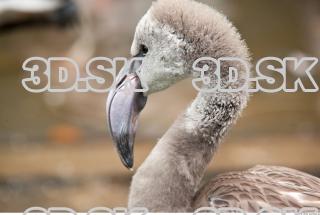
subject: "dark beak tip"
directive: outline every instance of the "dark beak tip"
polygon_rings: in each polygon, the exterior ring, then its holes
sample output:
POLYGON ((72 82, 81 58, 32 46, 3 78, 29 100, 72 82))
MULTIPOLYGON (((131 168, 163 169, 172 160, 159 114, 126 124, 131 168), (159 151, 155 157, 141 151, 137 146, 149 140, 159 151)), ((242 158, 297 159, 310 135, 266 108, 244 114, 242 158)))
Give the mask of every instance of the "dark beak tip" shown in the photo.
MULTIPOLYGON (((128 147, 129 145, 129 144, 123 144, 123 142, 116 140, 114 143, 117 149, 118 154, 122 163, 126 168, 131 169, 133 167, 134 163, 133 152, 133 146, 134 145, 130 144, 132 147, 128 147)), ((126 142, 128 141, 123 141, 126 142)))
POLYGON ((133 167, 133 163, 134 165, 133 159, 128 160, 127 158, 124 162, 123 160, 123 165, 128 169, 132 169, 133 167))

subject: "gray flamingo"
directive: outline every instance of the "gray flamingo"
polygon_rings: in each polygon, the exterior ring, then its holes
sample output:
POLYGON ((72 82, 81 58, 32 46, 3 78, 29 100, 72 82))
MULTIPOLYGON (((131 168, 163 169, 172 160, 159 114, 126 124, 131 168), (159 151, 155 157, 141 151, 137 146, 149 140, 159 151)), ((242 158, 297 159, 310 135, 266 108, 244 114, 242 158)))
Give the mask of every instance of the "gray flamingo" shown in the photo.
MULTIPOLYGON (((246 171, 226 173, 218 176, 201 188, 200 184, 206 168, 222 139, 238 117, 247 104, 249 95, 246 89, 238 92, 218 92, 210 93, 200 92, 189 107, 174 123, 159 141, 133 177, 130 190, 128 208, 145 207, 154 212, 189 212, 201 207, 237 207, 249 212, 257 212, 262 208, 266 209, 291 207, 295 208, 306 207, 320 207, 320 179, 299 171, 283 167, 257 166, 246 171)), ((148 96, 153 93, 164 90, 179 81, 191 76, 196 77, 200 76, 199 72, 193 70, 191 66, 196 59, 203 56, 209 56, 217 59, 221 57, 235 57, 250 61, 247 47, 234 26, 230 23, 226 17, 210 7, 192 0, 157 0, 151 8, 140 21, 137 26, 131 50, 131 55, 143 57, 143 61, 136 61, 134 65, 123 70, 117 77, 117 87, 109 94, 107 108, 109 117, 108 122, 113 139, 123 164, 130 169, 133 165, 133 147, 138 115, 145 105, 148 96), (141 79, 150 89, 143 93, 133 93, 134 89, 141 88, 141 79), (140 67, 140 76, 133 71, 135 67, 140 67)), ((244 71, 243 65, 224 63, 221 70, 222 86, 237 87, 247 80, 245 74, 240 72, 238 81, 229 86, 227 80, 227 68, 232 65, 239 71, 244 71)), ((215 75, 207 74, 213 85, 216 80, 215 75)), ((165 108, 172 104, 163 104, 163 113, 157 114, 165 114, 165 108)), ((213 87, 208 84, 203 87, 213 87)))

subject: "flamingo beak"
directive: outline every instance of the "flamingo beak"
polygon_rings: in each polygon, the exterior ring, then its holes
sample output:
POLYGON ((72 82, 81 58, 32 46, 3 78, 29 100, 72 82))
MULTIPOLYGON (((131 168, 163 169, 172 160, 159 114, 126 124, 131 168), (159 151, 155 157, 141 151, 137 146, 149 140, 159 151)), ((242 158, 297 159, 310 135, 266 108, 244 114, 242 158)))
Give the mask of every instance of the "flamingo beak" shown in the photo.
POLYGON ((142 92, 135 92, 136 89, 141 89, 141 83, 139 78, 135 72, 137 67, 140 67, 141 63, 138 61, 133 63, 130 67, 124 68, 119 74, 116 79, 116 86, 109 94, 107 101, 107 110, 109 131, 110 131, 113 141, 121 160, 125 167, 129 169, 133 168, 133 162, 134 158, 133 153, 135 136, 137 127, 137 123, 139 114, 145 106, 147 99, 142 92))

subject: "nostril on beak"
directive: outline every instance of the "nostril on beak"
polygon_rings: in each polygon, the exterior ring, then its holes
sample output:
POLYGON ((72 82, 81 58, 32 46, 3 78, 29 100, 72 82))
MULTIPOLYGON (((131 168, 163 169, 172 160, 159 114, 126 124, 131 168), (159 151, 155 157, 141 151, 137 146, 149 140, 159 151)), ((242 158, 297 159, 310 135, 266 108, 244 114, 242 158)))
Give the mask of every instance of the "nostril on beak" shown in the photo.
POLYGON ((117 88, 126 80, 127 76, 128 75, 124 75, 116 85, 116 89, 117 88))

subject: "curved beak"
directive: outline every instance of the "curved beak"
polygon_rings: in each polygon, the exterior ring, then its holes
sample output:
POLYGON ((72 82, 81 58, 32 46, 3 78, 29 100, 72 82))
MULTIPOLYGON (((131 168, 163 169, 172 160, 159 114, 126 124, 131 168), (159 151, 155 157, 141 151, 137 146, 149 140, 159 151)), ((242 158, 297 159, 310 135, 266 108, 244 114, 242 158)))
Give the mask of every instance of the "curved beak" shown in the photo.
POLYGON ((139 114, 144 107, 146 103, 147 99, 142 92, 134 92, 138 89, 141 89, 141 82, 137 74, 135 73, 136 69, 140 67, 142 61, 135 61, 130 65, 125 67, 119 74, 116 79, 116 86, 109 94, 107 101, 107 106, 108 124, 111 135, 115 146, 122 162, 129 169, 133 167, 133 157, 134 141, 137 127, 137 123, 139 114))

